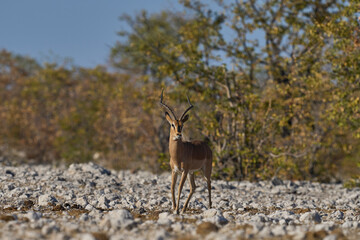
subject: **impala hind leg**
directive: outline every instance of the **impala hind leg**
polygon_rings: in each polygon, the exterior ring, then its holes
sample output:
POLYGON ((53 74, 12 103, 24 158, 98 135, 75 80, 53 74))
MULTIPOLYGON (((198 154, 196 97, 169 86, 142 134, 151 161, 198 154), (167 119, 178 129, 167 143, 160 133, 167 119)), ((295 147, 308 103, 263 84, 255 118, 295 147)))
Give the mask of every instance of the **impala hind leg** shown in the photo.
POLYGON ((180 214, 179 213, 180 197, 183 186, 187 176, 188 172, 186 169, 185 171, 183 171, 179 185, 178 192, 178 196, 176 208, 176 214, 180 214))
POLYGON ((188 197, 183 208, 182 213, 185 213, 186 210, 189 202, 196 188, 194 177, 194 174, 189 174, 190 190, 189 196, 188 197))
POLYGON ((209 204, 209 209, 212 208, 211 195, 211 181, 210 176, 211 178, 211 172, 212 166, 210 165, 208 166, 203 168, 202 171, 204 177, 207 183, 208 192, 209 204))
POLYGON ((211 182, 210 177, 205 177, 207 182, 208 191, 209 199, 209 209, 212 208, 211 195, 211 182))
POLYGON ((172 171, 172 177, 171 188, 172 202, 173 210, 177 209, 176 208, 175 195, 175 187, 177 180, 177 173, 174 171, 172 171))

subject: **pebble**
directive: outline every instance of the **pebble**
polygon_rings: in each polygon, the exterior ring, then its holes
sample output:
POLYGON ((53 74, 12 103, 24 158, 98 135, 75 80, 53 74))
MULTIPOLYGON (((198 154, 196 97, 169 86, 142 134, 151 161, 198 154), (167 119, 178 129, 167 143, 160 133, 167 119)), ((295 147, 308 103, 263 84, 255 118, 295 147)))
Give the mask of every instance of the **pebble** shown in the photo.
POLYGON ((88 202, 86 197, 84 196, 80 197, 76 199, 76 204, 77 204, 83 207, 84 209, 88 204, 88 202))
POLYGON ((342 220, 344 217, 344 213, 342 211, 338 210, 336 211, 332 214, 332 217, 337 218, 335 219, 342 220))
POLYGON ((55 204, 57 201, 57 199, 53 196, 49 194, 43 194, 45 195, 40 195, 38 199, 38 204, 41 206, 46 206, 50 204, 55 204))
POLYGON ((172 224, 172 223, 174 219, 172 216, 173 215, 167 212, 164 212, 159 214, 158 224, 163 225, 168 225, 172 224))
MULTIPOLYGON (((0 230, 2 239, 159 239, 178 239, 180 235, 192 239, 204 238, 209 239, 269 238, 303 239, 317 232, 321 232, 324 239, 331 240, 343 235, 355 239, 360 239, 360 218, 358 214, 358 207, 360 200, 360 188, 346 189, 340 184, 326 184, 304 181, 291 181, 274 178, 269 181, 251 182, 245 181, 235 182, 212 180, 212 196, 213 208, 208 209, 208 195, 205 181, 201 177, 196 177, 197 188, 189 204, 188 210, 185 214, 173 215, 170 190, 171 174, 167 173, 156 175, 146 171, 109 170, 96 163, 72 164, 68 167, 62 166, 55 167, 47 165, 19 165, 13 166, 9 163, 5 166, 0 162, 0 196, 0 230)), ((184 204, 190 188, 186 182, 183 190, 180 205, 184 204)))
POLYGON ((40 219, 42 216, 41 212, 29 211, 25 216, 31 221, 35 221, 40 219))
POLYGON ((316 212, 307 212, 301 215, 299 219, 300 221, 310 223, 312 222, 319 223, 321 222, 321 217, 319 213, 315 211, 316 212))
POLYGON ((124 209, 118 209, 120 210, 116 210, 110 211, 106 217, 110 222, 112 228, 127 227, 132 224, 134 223, 133 217, 131 213, 128 210, 124 209))

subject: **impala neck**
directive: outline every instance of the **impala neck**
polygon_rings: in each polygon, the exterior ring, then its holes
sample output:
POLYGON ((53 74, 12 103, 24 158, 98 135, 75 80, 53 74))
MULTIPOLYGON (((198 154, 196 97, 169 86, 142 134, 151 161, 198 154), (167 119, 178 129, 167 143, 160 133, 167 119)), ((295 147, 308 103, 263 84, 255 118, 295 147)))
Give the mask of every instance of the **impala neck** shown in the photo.
POLYGON ((169 147, 170 156, 174 158, 180 157, 180 156, 183 151, 184 144, 182 140, 183 139, 173 140, 175 139, 175 135, 173 131, 171 130, 170 130, 169 147))

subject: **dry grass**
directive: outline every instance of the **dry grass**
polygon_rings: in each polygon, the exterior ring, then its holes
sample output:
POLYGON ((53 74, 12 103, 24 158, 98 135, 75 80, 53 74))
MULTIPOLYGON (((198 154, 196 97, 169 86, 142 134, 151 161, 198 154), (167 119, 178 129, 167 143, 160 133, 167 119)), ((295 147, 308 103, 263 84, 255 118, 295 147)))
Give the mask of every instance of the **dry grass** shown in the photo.
POLYGON ((34 205, 34 202, 30 200, 25 200, 23 204, 23 205, 20 210, 23 211, 27 211, 31 209, 34 205))
POLYGON ((13 221, 17 219, 13 216, 11 215, 0 215, 0 220, 3 221, 8 222, 9 221, 13 221))
POLYGON ((135 217, 133 218, 138 218, 142 220, 142 221, 146 221, 150 220, 157 221, 159 218, 159 214, 164 211, 156 210, 145 210, 145 212, 144 213, 140 213, 136 211, 132 211, 128 209, 132 214, 135 217))
POLYGON ((108 235, 102 232, 93 232, 91 233, 93 237, 97 240, 109 240, 109 237, 107 236, 108 235))
MULTIPOLYGON (((62 205, 60 204, 54 205, 56 204, 50 204, 47 206, 40 206, 38 211, 42 213, 54 213, 56 217, 56 215, 61 215, 66 212, 67 213, 71 216, 76 218, 80 217, 83 213, 88 213, 89 211, 76 204, 72 205, 66 203, 62 205)), ((15 217, 14 217, 9 214, 20 212, 25 213, 31 210, 32 210, 35 205, 33 201, 31 200, 26 200, 23 204, 19 209, 15 207, 12 206, 1 209, 0 207, 0 221, 11 221, 16 220, 15 217)), ((17 220, 24 221, 29 221, 29 219, 25 217, 17 220)))
POLYGON ((84 209, 70 209, 67 211, 69 215, 75 217, 75 218, 79 218, 82 214, 90 212, 88 210, 84 209))
POLYGON ((210 233, 211 232, 216 232, 220 229, 213 223, 209 222, 203 222, 197 226, 197 228, 196 233, 201 235, 204 236, 210 233))

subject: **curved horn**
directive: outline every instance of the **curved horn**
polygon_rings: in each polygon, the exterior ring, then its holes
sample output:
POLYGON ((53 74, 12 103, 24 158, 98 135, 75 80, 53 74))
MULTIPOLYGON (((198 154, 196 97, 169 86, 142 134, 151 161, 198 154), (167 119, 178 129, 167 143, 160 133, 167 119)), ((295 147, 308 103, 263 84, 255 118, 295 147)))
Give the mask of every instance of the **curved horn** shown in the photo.
POLYGON ((188 96, 187 94, 187 99, 190 106, 188 107, 182 115, 180 119, 181 121, 183 118, 190 109, 193 108, 193 105, 192 105, 188 96))
POLYGON ((164 89, 162 89, 162 91, 160 99, 160 104, 173 115, 174 119, 177 120, 177 118, 174 112, 171 107, 167 106, 164 102, 163 104, 163 93, 164 89))

